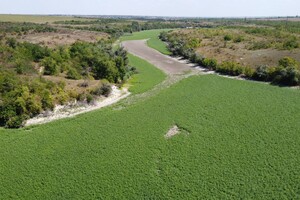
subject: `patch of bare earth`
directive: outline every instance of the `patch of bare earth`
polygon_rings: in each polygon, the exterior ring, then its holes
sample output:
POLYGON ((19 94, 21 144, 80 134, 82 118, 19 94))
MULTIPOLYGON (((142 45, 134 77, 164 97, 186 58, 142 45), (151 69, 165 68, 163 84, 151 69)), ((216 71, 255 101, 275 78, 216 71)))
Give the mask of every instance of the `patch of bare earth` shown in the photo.
POLYGON ((72 44, 77 41, 96 42, 101 39, 109 38, 108 37, 108 35, 104 33, 88 31, 80 30, 60 29, 56 32, 34 33, 30 33, 22 36, 17 39, 20 41, 26 41, 32 43, 44 45, 50 47, 54 47, 64 45, 68 45, 72 44))
POLYGON ((165 138, 168 139, 169 139, 174 136, 180 133, 180 130, 178 126, 176 125, 173 126, 173 127, 169 129, 169 131, 165 134, 165 138))
POLYGON ((55 107, 53 111, 46 111, 36 117, 32 118, 28 120, 27 121, 25 125, 26 126, 34 125, 47 123, 53 121, 60 119, 73 117, 80 114, 88 112, 108 106, 118 102, 119 101, 129 96, 131 94, 130 93, 127 88, 120 89, 115 86, 112 87, 112 93, 108 96, 110 97, 101 97, 99 98, 91 104, 87 104, 86 102, 76 102, 70 103, 66 105, 59 105, 55 107))

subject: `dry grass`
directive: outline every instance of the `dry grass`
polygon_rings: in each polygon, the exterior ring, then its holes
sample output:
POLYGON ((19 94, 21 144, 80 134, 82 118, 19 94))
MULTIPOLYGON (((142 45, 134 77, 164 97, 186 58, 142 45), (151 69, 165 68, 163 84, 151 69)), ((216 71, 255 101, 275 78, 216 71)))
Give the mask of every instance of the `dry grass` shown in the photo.
POLYGON ((101 80, 75 80, 67 79, 61 76, 43 76, 43 78, 44 78, 51 81, 55 83, 63 82, 67 83, 66 84, 65 90, 70 91, 76 91, 78 94, 83 93, 86 91, 94 89, 102 84, 101 80), (84 83, 87 83, 87 87, 84 87, 80 85, 84 83))
POLYGON ((98 32, 85 31, 77 30, 61 29, 56 32, 37 33, 33 34, 27 34, 19 37, 18 40, 22 42, 23 41, 25 41, 37 44, 45 45, 49 47, 55 47, 61 45, 69 45, 79 40, 81 41, 92 42, 96 42, 101 39, 105 39, 109 37, 109 35, 104 33, 98 32))
POLYGON ((180 35, 184 35, 191 38, 202 38, 201 47, 197 48, 197 52, 206 57, 214 58, 218 60, 218 62, 230 61, 234 61, 239 63, 245 66, 256 67, 260 65, 265 65, 274 66, 278 64, 278 60, 286 56, 292 57, 300 62, 300 50, 299 48, 291 50, 283 50, 273 47, 265 49, 251 50, 250 47, 255 43, 276 41, 276 38, 259 36, 245 33, 245 31, 237 29, 202 29, 198 30, 181 30, 177 31, 180 35), (235 37, 243 35, 244 41, 237 43, 232 40, 225 42, 224 37, 227 33, 235 37))

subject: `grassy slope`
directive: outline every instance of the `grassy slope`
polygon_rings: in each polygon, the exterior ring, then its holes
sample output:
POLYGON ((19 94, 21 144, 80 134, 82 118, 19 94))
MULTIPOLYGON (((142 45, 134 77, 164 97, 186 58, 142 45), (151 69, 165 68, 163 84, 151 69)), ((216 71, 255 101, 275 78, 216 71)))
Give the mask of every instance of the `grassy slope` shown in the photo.
POLYGON ((45 125, 19 130, 1 130, 0 139, 0 198, 5 199, 11 198, 36 199, 89 199, 104 198, 108 199, 175 198, 179 199, 206 198, 228 199, 237 198, 264 199, 290 199, 299 197, 300 173, 300 125, 299 90, 286 89, 253 82, 233 80, 211 75, 186 79, 163 91, 158 95, 120 110, 109 108, 85 114, 75 118, 62 120, 45 125), (169 140, 164 139, 165 132, 175 123, 190 132, 189 136, 179 135, 169 140))
POLYGON ((128 84, 133 86, 130 87, 130 92, 134 94, 141 93, 151 89, 151 88, 164 80, 166 76, 162 71, 156 68, 156 67, 142 59, 130 54, 128 55, 129 59, 129 64, 132 66, 136 67, 138 71, 138 74, 136 74, 130 79, 128 84))
POLYGON ((136 32, 129 36, 125 36, 121 37, 121 41, 132 40, 138 40, 149 39, 147 43, 149 47, 153 48, 160 52, 164 54, 169 55, 171 54, 168 50, 164 42, 161 41, 158 37, 161 31, 168 31, 168 29, 164 29, 162 30, 150 30, 138 32, 136 32))

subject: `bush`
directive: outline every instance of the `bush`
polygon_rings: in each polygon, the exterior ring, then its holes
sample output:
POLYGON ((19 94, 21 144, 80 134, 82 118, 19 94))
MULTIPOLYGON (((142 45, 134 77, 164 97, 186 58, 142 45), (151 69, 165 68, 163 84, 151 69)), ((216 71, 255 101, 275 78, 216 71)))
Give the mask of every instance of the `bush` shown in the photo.
POLYGON ((87 103, 91 103, 94 99, 92 95, 91 94, 87 94, 86 99, 87 103))
POLYGON ((233 36, 228 34, 224 36, 224 41, 231 41, 233 38, 233 36))
POLYGON ((272 45, 273 44, 267 41, 261 41, 259 42, 255 42, 247 49, 252 50, 267 49, 271 47, 272 45))
POLYGON ((255 69, 252 68, 248 66, 247 65, 244 69, 244 75, 249 78, 252 78, 255 72, 255 69))
POLYGON ((264 65, 257 67, 257 68, 254 73, 253 76, 254 79, 260 81, 268 81, 269 79, 268 67, 265 65, 264 65))
POLYGON ((293 37, 289 39, 283 43, 283 48, 289 50, 294 49, 299 47, 299 44, 296 37, 293 37))
POLYGON ((216 71, 221 73, 224 74, 235 76, 237 76, 243 74, 244 70, 244 67, 237 63, 233 62, 224 62, 220 65, 218 65, 216 71))
POLYGON ((300 83, 300 71, 293 67, 289 67, 285 68, 281 66, 277 67, 275 78, 271 81, 276 84, 292 86, 299 85, 300 83))
POLYGON ((299 63, 294 59, 289 57, 285 57, 279 60, 279 66, 281 66, 285 68, 288 67, 292 67, 299 68, 299 63))
POLYGON ((101 87, 93 91, 93 94, 98 96, 103 95, 106 97, 107 97, 111 94, 112 90, 112 88, 110 84, 104 83, 101 87))
POLYGON ((56 61, 52 58, 50 57, 46 57, 46 58, 42 60, 42 64, 44 67, 44 74, 47 75, 57 75, 59 71, 58 68, 56 61))
POLYGON ((6 42, 7 45, 12 48, 16 48, 17 46, 17 42, 15 38, 8 38, 6 42))
POLYGON ((244 37, 242 36, 238 36, 234 38, 234 42, 236 43, 240 43, 240 42, 244 41, 244 37))
POLYGON ((73 68, 70 68, 67 73, 67 74, 66 78, 70 79, 77 80, 81 79, 81 77, 79 73, 73 68))
POLYGON ((212 58, 206 58, 202 60, 200 64, 204 67, 212 70, 216 70, 217 68, 217 60, 212 58))

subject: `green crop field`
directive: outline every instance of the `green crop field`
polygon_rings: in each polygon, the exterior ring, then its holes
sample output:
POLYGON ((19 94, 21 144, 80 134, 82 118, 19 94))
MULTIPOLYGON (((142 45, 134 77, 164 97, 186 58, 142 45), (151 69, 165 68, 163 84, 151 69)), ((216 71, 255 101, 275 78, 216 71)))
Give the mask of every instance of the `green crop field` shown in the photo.
POLYGON ((149 39, 147 42, 148 46, 155 49, 160 52, 164 54, 169 55, 171 54, 168 50, 165 43, 161 41, 158 37, 160 33, 161 32, 171 30, 169 29, 161 29, 157 30, 146 30, 148 31, 135 32, 131 35, 129 35, 121 37, 121 41, 132 40, 140 40, 149 39))
POLYGON ((23 22, 42 23, 47 23, 45 22, 51 23, 57 21, 78 20, 86 20, 88 19, 81 18, 77 18, 70 16, 60 16, 42 15, 16 15, 4 14, 0 14, 0 21, 3 22, 23 22))
POLYGON ((127 84, 132 85, 129 89, 131 93, 136 94, 145 92, 149 90, 159 83, 161 82, 165 79, 166 75, 160 70, 156 68, 156 67, 142 59, 130 54, 128 55, 129 59, 129 65, 132 66, 136 67, 138 73, 133 76, 129 81, 127 84))
POLYGON ((276 87, 254 82, 234 80, 213 75, 192 76, 179 82, 169 88, 161 90, 159 94, 126 106, 121 106, 122 102, 114 106, 81 115, 77 117, 61 120, 44 125, 30 127, 18 130, 8 130, 0 129, 0 199, 7 199, 206 199, 300 199, 300 123, 299 90, 276 87), (164 134, 175 124, 182 129, 182 133, 166 140, 164 134))

